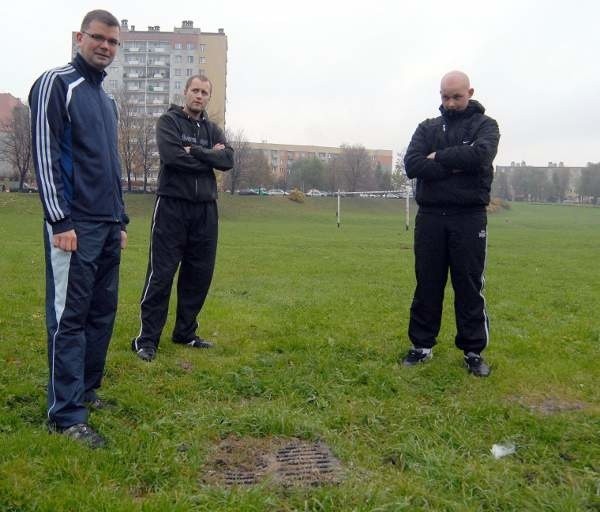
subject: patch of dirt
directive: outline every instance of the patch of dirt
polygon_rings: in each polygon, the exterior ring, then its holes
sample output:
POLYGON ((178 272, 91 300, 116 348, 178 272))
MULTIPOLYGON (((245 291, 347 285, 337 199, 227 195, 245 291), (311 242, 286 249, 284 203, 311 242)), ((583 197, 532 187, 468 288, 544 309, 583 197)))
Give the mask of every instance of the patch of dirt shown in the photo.
POLYGON ((556 414, 559 413, 586 409, 588 405, 580 401, 568 400, 563 398, 553 397, 532 398, 530 397, 511 397, 509 400, 517 403, 533 412, 537 412, 546 415, 556 414))
POLYGON ((188 373, 192 372, 193 368, 193 364, 191 362, 187 361, 183 360, 185 361, 179 361, 178 364, 181 369, 187 373, 188 373))
POLYGON ((303 441, 298 439, 264 438, 239 438, 230 436, 218 444, 208 458, 202 478, 203 483, 214 485, 251 485, 266 482, 271 482, 286 487, 298 485, 303 486, 313 486, 339 483, 341 476, 341 465, 324 443, 303 441))

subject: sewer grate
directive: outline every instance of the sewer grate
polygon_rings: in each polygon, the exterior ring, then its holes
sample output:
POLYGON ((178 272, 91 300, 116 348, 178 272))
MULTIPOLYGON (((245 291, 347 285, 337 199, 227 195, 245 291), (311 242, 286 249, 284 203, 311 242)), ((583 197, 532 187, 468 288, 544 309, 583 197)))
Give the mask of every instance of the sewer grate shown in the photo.
POLYGON ((278 477, 284 484, 305 483, 311 485, 317 485, 324 481, 337 481, 337 477, 336 473, 340 470, 340 463, 331 453, 328 447, 321 443, 311 443, 294 442, 285 446, 278 451, 276 455, 276 459, 279 464, 276 472, 278 477))
POLYGON ((203 481, 209 483, 244 486, 257 484, 268 480, 283 486, 334 484, 340 481, 342 468, 339 460, 335 458, 328 447, 323 442, 308 442, 296 439, 286 439, 272 438, 262 439, 230 437, 218 445, 207 463, 203 481))

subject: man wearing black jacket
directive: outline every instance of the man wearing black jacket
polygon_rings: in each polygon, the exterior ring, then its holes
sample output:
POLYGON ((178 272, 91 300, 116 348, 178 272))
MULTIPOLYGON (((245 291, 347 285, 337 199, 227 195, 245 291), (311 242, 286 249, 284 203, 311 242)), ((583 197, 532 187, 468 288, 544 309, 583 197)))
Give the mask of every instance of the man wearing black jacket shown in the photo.
POLYGON ((141 325, 139 333, 132 341, 132 349, 142 360, 151 361, 155 358, 161 334, 166 321, 173 278, 179 267, 176 320, 172 337, 173 342, 196 348, 210 348, 213 344, 199 337, 195 332, 198 326, 197 317, 205 301, 213 275, 217 244, 218 224, 216 177, 213 169, 228 170, 233 167, 233 150, 216 124, 206 118, 206 108, 211 97, 212 85, 208 78, 202 75, 189 77, 184 90, 184 108, 173 105, 157 122, 156 136, 160 159, 160 171, 157 195, 152 221, 148 268, 141 299, 141 325))
POLYGON ((487 240, 487 222, 486 207, 489 203, 493 171, 492 163, 496 154, 500 135, 496 121, 484 114, 485 110, 481 104, 471 99, 474 91, 466 74, 459 71, 446 73, 441 82, 441 117, 422 121, 414 134, 405 156, 405 167, 408 178, 417 178, 416 199, 419 206, 415 227, 415 267, 417 284, 410 312, 409 337, 413 346, 403 360, 404 366, 413 366, 430 359, 440 329, 444 291, 449 270, 455 297, 456 334, 455 345, 464 352, 464 362, 469 372, 476 376, 487 377, 491 371, 481 355, 489 341, 489 325, 483 293, 487 240))

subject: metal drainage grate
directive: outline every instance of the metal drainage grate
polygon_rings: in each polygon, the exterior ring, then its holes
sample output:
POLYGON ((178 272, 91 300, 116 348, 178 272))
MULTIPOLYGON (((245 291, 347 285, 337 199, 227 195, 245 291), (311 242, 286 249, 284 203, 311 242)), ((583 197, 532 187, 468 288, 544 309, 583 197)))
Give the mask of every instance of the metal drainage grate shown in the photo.
POLYGON ((255 466, 251 469, 240 469, 242 468, 229 469, 224 472, 224 480, 227 485, 252 485, 258 483, 263 478, 268 467, 268 465, 264 460, 260 459, 256 461, 255 466))
POLYGON ((333 456, 327 446, 320 443, 311 444, 296 442, 288 445, 277 451, 276 458, 278 463, 277 476, 283 483, 291 484, 296 483, 306 483, 312 485, 316 485, 325 481, 337 481, 337 473, 340 468, 339 462, 333 456))
POLYGON ((237 485, 244 486, 257 484, 268 480, 283 486, 332 484, 339 483, 342 468, 340 463, 324 443, 311 443, 299 440, 267 439, 262 440, 250 439, 232 439, 225 441, 219 446, 203 477, 205 482, 222 483, 226 485, 237 485))

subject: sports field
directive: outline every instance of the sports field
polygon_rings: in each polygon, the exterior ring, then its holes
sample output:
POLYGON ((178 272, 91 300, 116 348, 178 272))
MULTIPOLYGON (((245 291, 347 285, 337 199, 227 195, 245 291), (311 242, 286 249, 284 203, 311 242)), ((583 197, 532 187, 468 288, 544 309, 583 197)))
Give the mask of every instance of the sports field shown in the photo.
POLYGON ((448 290, 440 342, 430 363, 411 370, 398 366, 398 357, 408 349, 406 334, 413 285, 412 231, 404 231, 404 201, 376 199, 343 199, 342 228, 336 228, 334 198, 309 198, 302 205, 277 197, 221 197, 221 228, 216 274, 202 317, 200 334, 218 343, 213 351, 196 351, 170 343, 171 315, 156 360, 148 365, 130 351, 130 340, 138 332, 138 303, 146 267, 152 196, 128 195, 130 244, 122 260, 120 305, 101 396, 112 402, 112 407, 92 414, 90 423, 108 438, 109 448, 93 451, 58 435, 49 435, 44 425, 47 371, 41 209, 37 195, 1 194, 0 199, 0 283, 0 511, 292 511, 387 511, 410 510, 461 511, 600 511, 600 208, 518 204, 490 216, 486 293, 492 338, 486 355, 493 368, 490 379, 469 377, 453 344, 452 292, 448 290), (267 450, 293 439, 326 444, 341 466, 334 479, 312 486, 260 478, 256 485, 227 486, 220 474, 244 467, 252 471, 257 447, 267 450), (516 453, 496 460, 489 451, 495 443, 514 443, 516 453))

